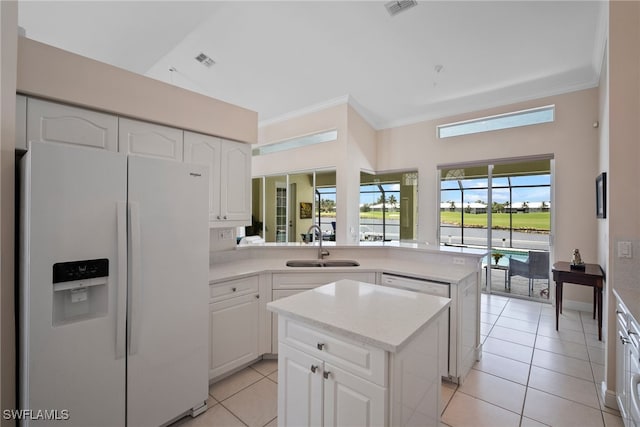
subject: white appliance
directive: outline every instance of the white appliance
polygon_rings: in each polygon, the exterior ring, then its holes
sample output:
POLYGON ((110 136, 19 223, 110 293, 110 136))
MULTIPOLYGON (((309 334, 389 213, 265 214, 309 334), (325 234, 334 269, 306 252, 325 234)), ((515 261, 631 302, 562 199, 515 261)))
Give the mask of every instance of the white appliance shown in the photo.
MULTIPOLYGON (((450 284, 442 282, 413 278, 387 273, 381 274, 381 285, 397 288, 443 297, 450 298, 450 284)), ((445 322, 440 323, 438 328, 439 344, 442 350, 440 360, 440 372, 442 377, 448 377, 449 369, 449 365, 450 315, 451 310, 449 307, 448 315, 445 322)))
POLYGON ((627 386, 628 406, 628 421, 627 426, 632 427, 640 427, 640 327, 635 321, 631 320, 629 324, 628 334, 630 347, 629 348, 629 371, 627 380, 628 384, 627 386))
POLYGON ((205 411, 208 394, 208 171, 207 167, 60 144, 32 142, 22 164, 20 294, 20 408, 31 411, 24 425, 105 426, 156 426, 165 424, 185 413, 205 411))

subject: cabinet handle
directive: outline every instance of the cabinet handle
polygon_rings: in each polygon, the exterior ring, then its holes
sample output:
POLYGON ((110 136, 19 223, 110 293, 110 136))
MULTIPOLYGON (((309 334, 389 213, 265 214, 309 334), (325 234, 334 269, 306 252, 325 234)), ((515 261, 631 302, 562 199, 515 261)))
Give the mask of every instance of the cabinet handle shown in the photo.
POLYGON ((219 221, 221 219, 220 215, 218 215, 217 218, 219 221))
POLYGON ((630 330, 629 330, 626 332, 630 335, 637 335, 639 334, 634 331, 630 330))
POLYGON ((323 350, 325 345, 324 343, 317 343, 317 346, 318 350, 323 350))
POLYGON ((258 295, 255 296, 256 299, 259 299, 260 297, 259 293, 258 295))
POLYGON ((316 373, 316 372, 318 368, 319 367, 315 365, 311 365, 310 369, 312 373, 316 373))
POLYGON ((232 292, 236 292, 237 290, 237 288, 236 287, 232 287, 232 292))
POLYGON ((329 377, 331 374, 331 372, 329 371, 325 371, 323 372, 323 376, 325 379, 329 379, 329 377))
POLYGON ((630 343, 630 340, 629 340, 623 336, 619 336, 620 340, 623 345, 626 344, 630 343))
POLYGON ((226 220, 227 218, 226 214, 223 218, 226 220))

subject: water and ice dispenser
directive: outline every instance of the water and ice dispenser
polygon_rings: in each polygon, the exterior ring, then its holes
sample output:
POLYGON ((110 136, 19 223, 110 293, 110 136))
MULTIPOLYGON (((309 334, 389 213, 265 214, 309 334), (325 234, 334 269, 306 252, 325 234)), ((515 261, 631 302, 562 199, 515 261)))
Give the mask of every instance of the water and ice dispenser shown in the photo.
POLYGON ((108 297, 107 287, 109 271, 109 259, 97 259, 57 263, 53 265, 53 325, 55 326, 107 315, 108 297))

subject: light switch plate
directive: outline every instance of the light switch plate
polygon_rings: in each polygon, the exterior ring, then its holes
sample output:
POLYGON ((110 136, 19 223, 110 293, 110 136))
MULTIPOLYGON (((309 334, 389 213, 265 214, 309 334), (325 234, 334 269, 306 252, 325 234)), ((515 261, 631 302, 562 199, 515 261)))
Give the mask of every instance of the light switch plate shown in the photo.
POLYGON ((617 245, 618 258, 632 258, 632 243, 629 241, 619 241, 617 245))

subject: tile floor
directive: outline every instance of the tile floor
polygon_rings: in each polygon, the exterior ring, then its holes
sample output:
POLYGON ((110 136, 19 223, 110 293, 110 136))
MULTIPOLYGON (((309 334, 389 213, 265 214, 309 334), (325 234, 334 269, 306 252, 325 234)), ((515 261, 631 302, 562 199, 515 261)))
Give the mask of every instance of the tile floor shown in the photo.
MULTIPOLYGON (((604 343, 597 341, 597 326, 590 313, 565 310, 560 321, 560 332, 555 332, 555 313, 552 305, 500 296, 483 294, 481 308, 481 338, 484 343, 483 359, 474 366, 462 387, 448 382, 442 384, 442 425, 452 427, 475 426, 507 427, 512 426, 581 426, 622 427, 623 423, 617 411, 603 406, 599 399, 598 389, 604 374, 604 343)), ((277 422, 277 361, 263 360, 210 387, 209 411, 194 419, 186 418, 175 424, 184 427, 219 426, 275 426, 277 422)))

